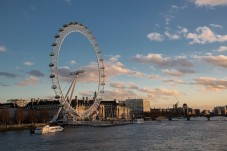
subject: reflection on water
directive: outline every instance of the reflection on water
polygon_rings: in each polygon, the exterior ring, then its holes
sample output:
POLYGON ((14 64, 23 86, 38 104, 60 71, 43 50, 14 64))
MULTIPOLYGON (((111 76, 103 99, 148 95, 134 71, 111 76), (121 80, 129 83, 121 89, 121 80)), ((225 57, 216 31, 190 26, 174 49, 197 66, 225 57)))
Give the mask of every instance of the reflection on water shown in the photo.
POLYGON ((20 131, 0 132, 0 150, 5 151, 29 151, 52 150, 56 151, 61 150, 77 151, 90 150, 98 151, 96 150, 109 151, 140 151, 163 150, 198 150, 202 151, 213 150, 226 150, 227 146, 226 139, 227 141, 227 118, 215 119, 208 121, 205 119, 198 118, 187 121, 183 119, 179 120, 156 122, 158 121, 147 121, 143 124, 136 124, 113 127, 107 127, 103 128, 97 127, 66 127, 65 131, 61 132, 44 135, 30 135, 29 130, 20 131))

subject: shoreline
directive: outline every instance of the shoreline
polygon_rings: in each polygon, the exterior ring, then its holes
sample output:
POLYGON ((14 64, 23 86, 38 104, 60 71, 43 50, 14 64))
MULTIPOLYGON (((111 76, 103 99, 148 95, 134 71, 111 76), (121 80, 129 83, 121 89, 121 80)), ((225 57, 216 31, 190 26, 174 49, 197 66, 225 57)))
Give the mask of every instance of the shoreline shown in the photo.
POLYGON ((46 125, 46 123, 31 123, 29 124, 20 124, 6 125, 0 125, 0 132, 12 131, 21 130, 28 130, 32 128, 46 125))

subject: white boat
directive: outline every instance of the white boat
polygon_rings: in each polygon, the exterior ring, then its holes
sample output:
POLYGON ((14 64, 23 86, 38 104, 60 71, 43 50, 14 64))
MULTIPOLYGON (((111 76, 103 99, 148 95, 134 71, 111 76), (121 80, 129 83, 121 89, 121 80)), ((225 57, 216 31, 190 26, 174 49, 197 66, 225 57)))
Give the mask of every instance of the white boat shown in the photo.
POLYGON ((136 119, 136 123, 139 124, 140 124, 144 123, 144 119, 142 118, 138 119, 136 119))
POLYGON ((52 126, 46 125, 42 127, 37 127, 34 132, 35 134, 39 134, 50 133, 62 131, 64 130, 64 128, 60 126, 52 126))

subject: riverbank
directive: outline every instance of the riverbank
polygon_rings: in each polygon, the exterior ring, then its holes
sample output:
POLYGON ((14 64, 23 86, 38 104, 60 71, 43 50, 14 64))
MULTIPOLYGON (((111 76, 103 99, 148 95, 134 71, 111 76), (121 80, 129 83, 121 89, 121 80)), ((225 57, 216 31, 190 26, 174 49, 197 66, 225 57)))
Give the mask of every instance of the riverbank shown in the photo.
POLYGON ((32 123, 28 124, 20 124, 6 125, 0 125, 0 132, 3 131, 9 131, 20 130, 31 129, 32 128, 46 125, 46 123, 35 123, 31 124, 32 123))

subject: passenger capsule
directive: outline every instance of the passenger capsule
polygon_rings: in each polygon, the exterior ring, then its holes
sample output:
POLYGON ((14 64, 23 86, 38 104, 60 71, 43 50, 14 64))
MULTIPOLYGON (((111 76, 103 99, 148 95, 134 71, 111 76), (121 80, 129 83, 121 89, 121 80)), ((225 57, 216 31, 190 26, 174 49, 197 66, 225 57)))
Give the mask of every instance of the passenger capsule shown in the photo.
POLYGON ((56 76, 52 74, 51 73, 50 78, 54 78, 56 76))
POLYGON ((64 30, 61 28, 60 27, 59 32, 62 32, 64 30))
POLYGON ((55 35, 55 38, 59 38, 61 36, 59 35, 55 35))
POLYGON ((77 22, 72 23, 75 25, 76 25, 79 23, 77 22))
POLYGON ((102 91, 101 89, 100 93, 104 93, 103 89, 102 91))
POLYGON ((72 25, 74 23, 72 22, 71 22, 67 25, 72 25))
POLYGON ((64 24, 63 27, 68 27, 68 25, 66 24, 64 24))
POLYGON ((61 96, 57 95, 56 94, 55 99, 59 99, 60 97, 61 96))
POLYGON ((101 85, 105 85, 104 81, 103 83, 102 81, 101 85))
POLYGON ((105 77, 105 75, 101 75, 101 77, 105 77))
POLYGON ((50 56, 54 56, 54 53, 52 52, 50 52, 50 56))
POLYGON ((106 68, 104 67, 99 68, 104 70, 106 68))
POLYGON ((55 89, 58 87, 55 85, 54 85, 50 88, 55 89))
POLYGON ((56 46, 57 44, 58 43, 53 43, 52 46, 56 46))
POLYGON ((54 67, 54 65, 55 64, 51 63, 50 62, 49 67, 54 67))
POLYGON ((102 58, 98 60, 102 62, 104 60, 102 58))

